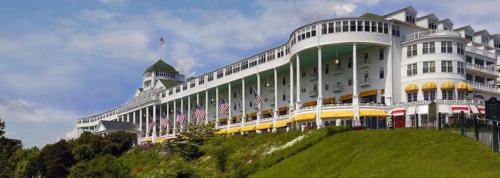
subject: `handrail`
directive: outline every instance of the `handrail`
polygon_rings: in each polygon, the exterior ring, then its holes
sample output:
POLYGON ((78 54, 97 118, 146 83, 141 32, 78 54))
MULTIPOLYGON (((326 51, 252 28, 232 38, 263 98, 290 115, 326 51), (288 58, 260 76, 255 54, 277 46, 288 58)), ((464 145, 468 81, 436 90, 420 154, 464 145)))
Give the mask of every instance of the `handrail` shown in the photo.
POLYGON ((454 36, 459 37, 461 36, 460 33, 448 30, 429 30, 427 31, 420 31, 410 34, 406 35, 404 41, 408 41, 415 40, 431 36, 454 36))
POLYGON ((482 66, 475 64, 470 63, 466 63, 466 67, 467 69, 471 69, 480 71, 496 75, 497 74, 495 68, 496 67, 488 67, 482 66))

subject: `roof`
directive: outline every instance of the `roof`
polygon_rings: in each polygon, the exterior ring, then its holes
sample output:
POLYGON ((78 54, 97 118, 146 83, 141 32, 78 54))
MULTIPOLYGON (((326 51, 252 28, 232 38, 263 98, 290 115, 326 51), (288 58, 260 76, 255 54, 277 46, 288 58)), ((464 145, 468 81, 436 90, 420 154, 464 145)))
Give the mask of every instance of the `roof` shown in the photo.
POLYGON ((453 23, 450 19, 446 18, 446 19, 441 20, 437 23, 448 23, 453 25, 453 23))
POLYGON ((178 74, 179 72, 175 70, 175 68, 168 64, 163 61, 164 60, 159 59, 158 61, 146 69, 144 73, 156 71, 157 72, 162 72, 173 73, 178 74))
POLYGON ((455 29, 455 31, 468 30, 474 31, 474 29, 469 25, 455 29))
POLYGON ((383 16, 386 17, 387 17, 398 13, 404 11, 410 11, 416 13, 417 13, 416 10, 411 6, 407 6, 409 7, 406 7, 402 9, 389 13, 383 16))
POLYGON ((417 21, 420 20, 427 18, 431 18, 438 19, 437 16, 436 17, 433 13, 429 13, 431 14, 428 14, 424 16, 419 17, 416 19, 417 21))
POLYGON ((183 83, 182 81, 166 80, 162 79, 158 80, 166 87, 164 88, 168 88, 173 87, 182 83, 183 83))
POLYGON ((369 18, 367 19, 381 20, 385 20, 385 19, 384 17, 373 13, 368 12, 364 14, 359 17, 369 18))
POLYGON ((102 120, 100 122, 105 129, 107 130, 111 130, 128 131, 133 131, 137 130, 137 126, 135 124, 128 122, 109 121, 102 120))
POLYGON ((489 32, 486 30, 480 30, 482 31, 475 32, 474 35, 484 35, 485 34, 489 36, 489 32))

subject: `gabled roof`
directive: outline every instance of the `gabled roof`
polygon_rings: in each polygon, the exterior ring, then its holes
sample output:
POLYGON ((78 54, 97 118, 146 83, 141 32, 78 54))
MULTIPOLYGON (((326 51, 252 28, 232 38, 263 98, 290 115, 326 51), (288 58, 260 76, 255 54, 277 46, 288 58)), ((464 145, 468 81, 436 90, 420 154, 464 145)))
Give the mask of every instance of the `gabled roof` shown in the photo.
POLYGON ((146 69, 144 73, 156 71, 157 72, 162 72, 173 73, 178 74, 179 72, 175 70, 175 68, 168 64, 163 61, 164 60, 159 59, 158 61, 146 69))
POLYGON ((396 14, 400 12, 407 11, 412 12, 416 14, 418 12, 411 6, 407 6, 409 7, 406 7, 402 9, 389 13, 383 16, 386 17, 396 14))
POLYGON ((459 31, 464 30, 474 31, 474 29, 469 25, 455 29, 455 31, 459 31))
POLYGON ((379 20, 385 20, 385 19, 384 17, 373 13, 368 12, 360 16, 361 17, 370 19, 379 20))
POLYGON ((474 35, 488 35, 489 36, 490 35, 488 31, 486 30, 480 30, 482 31, 475 32, 474 35))
POLYGON ((438 19, 436 15, 435 17, 435 14, 431 13, 432 14, 428 14, 424 16, 419 17, 416 19, 417 21, 422 20, 428 18, 438 19))
POLYGON ((182 81, 178 81, 168 80, 160 79, 159 82, 160 80, 161 84, 163 84, 164 87, 167 88, 173 87, 182 83, 183 83, 182 81))
POLYGON ((446 19, 441 20, 437 23, 441 23, 439 24, 443 23, 447 23, 453 25, 453 23, 450 19, 446 18, 446 19))
POLYGON ((128 122, 109 121, 102 120, 100 121, 99 122, 98 127, 103 127, 105 131, 137 131, 138 128, 137 127, 135 124, 128 122))
POLYGON ((500 39, 500 35, 498 34, 494 34, 490 36, 495 39, 500 39))

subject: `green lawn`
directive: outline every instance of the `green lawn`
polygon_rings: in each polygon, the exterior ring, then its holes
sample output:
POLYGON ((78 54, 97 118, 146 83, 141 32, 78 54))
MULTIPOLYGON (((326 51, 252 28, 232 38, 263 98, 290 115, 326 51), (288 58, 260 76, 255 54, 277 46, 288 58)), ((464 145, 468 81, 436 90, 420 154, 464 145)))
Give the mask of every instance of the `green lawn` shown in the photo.
POLYGON ((374 130, 356 131, 340 133, 324 139, 308 149, 280 162, 272 167, 256 173, 252 177, 500 177, 500 155, 492 153, 489 148, 468 138, 452 133, 421 129, 399 129, 397 130, 374 130))

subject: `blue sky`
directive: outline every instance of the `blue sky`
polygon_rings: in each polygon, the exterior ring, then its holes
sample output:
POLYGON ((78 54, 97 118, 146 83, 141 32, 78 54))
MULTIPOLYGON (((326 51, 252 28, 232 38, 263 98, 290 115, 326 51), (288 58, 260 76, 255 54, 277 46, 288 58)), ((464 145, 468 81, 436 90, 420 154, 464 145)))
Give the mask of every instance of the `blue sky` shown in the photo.
POLYGON ((161 0, 143 1, 121 0, 72 0, 32 1, 22 0, 12 1, 2 0, 0 4, 0 96, 0 118, 6 121, 8 137, 21 139, 26 147, 39 146, 54 142, 74 127, 76 118, 112 108, 123 103, 132 96, 136 88, 141 85, 141 76, 145 68, 155 62, 158 57, 158 41, 161 35, 166 38, 167 47, 162 50, 161 57, 188 76, 195 76, 285 42, 290 32, 298 26, 322 19, 346 16, 356 16, 368 11, 383 14, 411 5, 419 11, 419 16, 433 12, 440 18, 450 18, 457 27, 470 24, 477 30, 487 28, 492 34, 497 33, 500 26, 500 12, 495 8, 500 6, 499 2, 477 0, 472 3, 464 0, 451 0, 438 1, 423 0, 417 1, 341 0, 337 1, 317 0, 282 1, 227 1, 223 0, 181 1, 167 1, 161 0))

